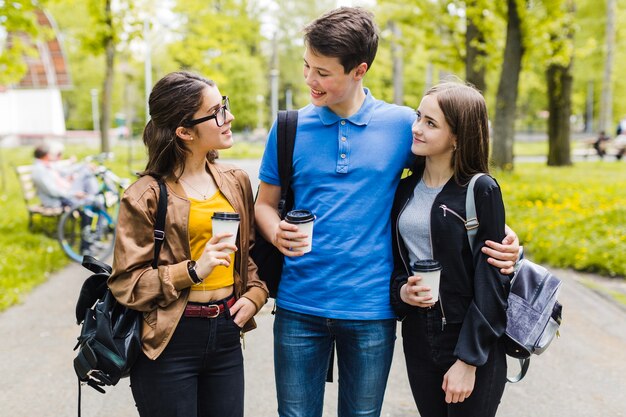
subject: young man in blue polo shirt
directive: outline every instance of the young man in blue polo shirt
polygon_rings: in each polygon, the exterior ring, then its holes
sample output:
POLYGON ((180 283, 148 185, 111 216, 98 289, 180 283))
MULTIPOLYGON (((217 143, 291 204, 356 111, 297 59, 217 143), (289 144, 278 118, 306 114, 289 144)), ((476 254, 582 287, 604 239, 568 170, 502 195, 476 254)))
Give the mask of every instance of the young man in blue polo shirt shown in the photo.
MULTIPOLYGON (((304 78, 310 89, 311 104, 300 110, 293 159, 294 172, 292 182, 296 209, 310 209, 315 215, 312 252, 304 254, 297 249, 306 244, 297 240, 303 237, 294 226, 280 220, 276 208, 281 195, 276 148, 276 125, 271 129, 260 169, 261 185, 256 205, 256 219, 263 233, 286 257, 278 295, 274 331, 274 356, 279 416, 317 417, 322 415, 326 372, 334 341, 336 345, 339 374, 339 416, 379 416, 393 353, 397 322, 389 302, 389 284, 392 268, 390 208, 403 168, 410 166, 412 137, 411 126, 415 118, 414 110, 376 100, 363 85, 363 78, 375 59, 378 43, 378 33, 372 14, 360 8, 338 8, 319 18, 305 28, 304 78)), ((510 235, 510 245, 492 244, 496 250, 488 254, 504 260, 493 264, 507 269, 513 265, 518 247, 515 235, 510 235)))

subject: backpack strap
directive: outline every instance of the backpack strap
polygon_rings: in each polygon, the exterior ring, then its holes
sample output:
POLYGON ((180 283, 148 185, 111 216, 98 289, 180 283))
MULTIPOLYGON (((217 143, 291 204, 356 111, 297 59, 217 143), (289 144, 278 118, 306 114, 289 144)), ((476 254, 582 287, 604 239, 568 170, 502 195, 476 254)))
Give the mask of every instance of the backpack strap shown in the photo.
MULTIPOLYGON (((479 223, 476 210, 475 202, 474 187, 477 180, 485 173, 478 173, 473 176, 468 186, 466 197, 466 220, 465 224, 470 247, 473 253, 475 239, 479 223)), ((530 358, 519 359, 520 369, 519 373, 514 377, 507 377, 507 381, 510 383, 515 383, 521 381, 527 373, 530 362, 530 358)))
POLYGON ((298 114, 297 110, 291 111, 281 111, 278 113, 277 126, 277 145, 278 167, 281 185, 281 195, 278 207, 278 211, 281 218, 284 218, 288 208, 294 203, 288 200, 293 199, 290 187, 293 173, 293 154, 295 142, 295 137, 297 128, 298 114))
POLYGON ((473 254, 474 248, 474 244, 475 238, 477 234, 479 223, 477 216, 475 202, 474 192, 474 188, 476 181, 482 176, 486 174, 482 173, 478 173, 473 176, 468 185, 466 197, 466 218, 465 225, 469 242, 470 247, 473 254))
POLYGON ((154 231, 154 253, 152 266, 155 270, 158 266, 158 260, 160 252, 165 236, 165 221, 167 210, 167 189, 165 184, 162 180, 158 180, 160 191, 157 213, 154 231))
POLYGON ((516 383, 522 380, 525 376, 528 370, 530 362, 530 357, 528 358, 518 358, 518 359, 520 366, 520 370, 518 374, 514 377, 508 377, 507 375, 507 382, 512 383, 516 383))

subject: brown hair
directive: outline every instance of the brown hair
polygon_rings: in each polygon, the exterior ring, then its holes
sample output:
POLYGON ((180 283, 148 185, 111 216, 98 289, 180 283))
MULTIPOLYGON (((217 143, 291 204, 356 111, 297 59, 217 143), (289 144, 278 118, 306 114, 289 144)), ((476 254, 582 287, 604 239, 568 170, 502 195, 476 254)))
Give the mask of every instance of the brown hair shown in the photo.
POLYGON ((315 52, 324 56, 339 58, 346 74, 363 62, 367 63, 368 69, 371 68, 377 52, 379 35, 372 13, 361 8, 355 7, 340 7, 325 14, 304 27, 304 44, 315 52))
MULTIPOLYGON (((148 151, 148 161, 145 169, 140 175, 151 175, 159 178, 163 178, 173 175, 180 168, 184 168, 184 161, 190 151, 183 142, 176 134, 176 130, 184 121, 192 118, 203 103, 203 92, 207 86, 216 86, 213 81, 192 73, 183 71, 170 73, 158 81, 153 88, 149 98, 149 110, 151 119, 147 124, 143 133, 143 141, 148 151)), ((207 155, 209 162, 213 162, 217 157, 217 151, 212 150, 207 155)))
POLYGON ((456 148, 453 154, 452 163, 454 170, 455 181, 461 185, 467 184, 474 173, 488 173, 489 145, 489 123, 487 107, 484 98, 480 92, 472 86, 458 82, 446 81, 431 87, 424 95, 435 95, 439 105, 452 132, 456 137, 456 148))

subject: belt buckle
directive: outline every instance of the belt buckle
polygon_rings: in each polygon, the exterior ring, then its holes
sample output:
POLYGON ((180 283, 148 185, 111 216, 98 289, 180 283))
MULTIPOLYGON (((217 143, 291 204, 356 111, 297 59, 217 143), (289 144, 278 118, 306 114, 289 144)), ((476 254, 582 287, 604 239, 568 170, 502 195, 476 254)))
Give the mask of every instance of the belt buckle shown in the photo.
POLYGON ((216 304, 209 304, 211 305, 203 306, 201 307, 202 311, 206 309, 207 313, 210 309, 215 309, 215 314, 213 315, 207 315, 204 317, 209 318, 216 318, 219 316, 220 312, 220 306, 216 304))

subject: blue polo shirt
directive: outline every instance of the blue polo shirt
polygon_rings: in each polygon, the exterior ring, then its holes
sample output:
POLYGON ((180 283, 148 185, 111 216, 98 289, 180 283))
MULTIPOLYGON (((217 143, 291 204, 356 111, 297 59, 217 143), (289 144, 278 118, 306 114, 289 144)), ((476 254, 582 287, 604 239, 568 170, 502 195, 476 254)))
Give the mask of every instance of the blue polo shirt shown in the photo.
MULTIPOLYGON (((316 215, 311 252, 296 258, 285 257, 283 274, 277 298, 277 306, 288 310, 328 318, 359 320, 389 319, 395 317, 389 302, 389 282, 393 266, 390 215, 394 194, 404 168, 409 166, 413 156, 410 151, 412 138, 411 127, 415 117, 414 110, 377 100, 365 89, 366 99, 358 112, 348 118, 341 118, 326 107, 308 106, 299 110, 299 114, 293 159, 294 173, 292 181, 296 209, 309 209, 316 215)), ((260 169, 259 180, 274 185, 280 185, 277 160, 275 123, 270 132, 260 169)))

